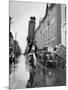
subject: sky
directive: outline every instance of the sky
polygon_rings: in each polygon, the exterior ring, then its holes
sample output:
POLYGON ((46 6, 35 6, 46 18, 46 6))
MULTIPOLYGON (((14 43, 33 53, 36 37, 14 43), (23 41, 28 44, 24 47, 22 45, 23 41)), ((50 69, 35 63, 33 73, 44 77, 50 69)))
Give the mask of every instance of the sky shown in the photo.
POLYGON ((46 9, 46 3, 41 2, 43 3, 37 2, 32 2, 20 1, 10 0, 9 3, 9 16, 13 17, 12 18, 11 31, 14 37, 14 40, 15 38, 18 42, 22 50, 23 53, 26 47, 26 38, 28 34, 28 24, 31 16, 35 16, 36 18, 36 28, 37 28, 39 24, 39 20, 44 17, 46 9))

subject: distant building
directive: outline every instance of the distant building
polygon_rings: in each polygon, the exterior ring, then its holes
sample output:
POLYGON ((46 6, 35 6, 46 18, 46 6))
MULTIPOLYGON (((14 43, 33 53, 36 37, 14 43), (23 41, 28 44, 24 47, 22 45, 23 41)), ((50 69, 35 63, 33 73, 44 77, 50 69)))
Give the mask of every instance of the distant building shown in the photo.
POLYGON ((9 48, 13 48, 13 39, 14 41, 13 37, 12 32, 9 32, 9 48))
POLYGON ((11 22, 12 18, 13 17, 9 16, 9 48, 13 48, 13 36, 11 30, 11 22))
POLYGON ((36 43, 38 47, 38 48, 42 48, 47 46, 54 47, 57 45, 62 43, 62 44, 66 45, 65 41, 66 39, 65 35, 66 36, 65 32, 66 34, 66 5, 61 4, 63 5, 59 4, 47 4, 46 8, 46 12, 44 18, 41 20, 39 25, 37 29, 36 30, 35 40, 38 42, 36 43))
POLYGON ((34 17, 30 17, 29 25, 28 30, 28 35, 27 39, 34 40, 35 38, 35 19, 37 19, 33 16, 34 17))

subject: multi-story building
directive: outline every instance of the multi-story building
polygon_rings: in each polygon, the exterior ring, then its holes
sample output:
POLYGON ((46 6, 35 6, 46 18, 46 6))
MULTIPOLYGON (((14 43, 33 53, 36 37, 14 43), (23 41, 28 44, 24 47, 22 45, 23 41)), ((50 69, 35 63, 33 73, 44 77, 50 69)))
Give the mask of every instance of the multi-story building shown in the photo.
POLYGON ((34 17, 30 17, 28 30, 28 38, 27 36, 28 40, 30 37, 30 40, 34 40, 35 38, 35 19, 37 19, 33 16, 34 17))
POLYGON ((65 13, 66 9, 66 6, 65 5, 57 4, 47 4, 46 8, 46 12, 44 17, 41 21, 37 29, 36 28, 35 40, 37 41, 36 45, 37 43, 38 48, 42 48, 48 46, 53 47, 57 45, 62 43, 63 44, 65 45, 65 40, 66 40, 65 36, 66 28, 65 29, 66 25, 65 21, 66 19, 66 11, 65 13))

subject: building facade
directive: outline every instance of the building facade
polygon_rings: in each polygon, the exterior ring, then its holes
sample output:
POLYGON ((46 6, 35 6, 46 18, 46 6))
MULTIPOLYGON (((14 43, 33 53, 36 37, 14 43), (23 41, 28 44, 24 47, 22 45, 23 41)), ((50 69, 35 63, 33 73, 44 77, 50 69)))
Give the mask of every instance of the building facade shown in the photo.
POLYGON ((40 23, 37 29, 36 28, 35 40, 37 41, 36 45, 37 43, 38 48, 41 48, 49 46, 50 47, 54 47, 59 44, 61 44, 61 43, 65 45, 65 41, 66 39, 65 35, 66 31, 66 25, 64 24, 65 22, 66 18, 66 14, 63 14, 67 12, 65 12, 65 8, 66 6, 65 5, 57 4, 47 4, 46 8, 46 12, 44 17, 40 23), (64 20, 64 23, 63 22, 64 20))
POLYGON ((66 5, 61 5, 61 42, 66 48, 66 5))
POLYGON ((31 40, 34 40, 35 38, 35 19, 37 19, 33 16, 34 17, 30 17, 28 30, 28 37, 27 38, 31 40))

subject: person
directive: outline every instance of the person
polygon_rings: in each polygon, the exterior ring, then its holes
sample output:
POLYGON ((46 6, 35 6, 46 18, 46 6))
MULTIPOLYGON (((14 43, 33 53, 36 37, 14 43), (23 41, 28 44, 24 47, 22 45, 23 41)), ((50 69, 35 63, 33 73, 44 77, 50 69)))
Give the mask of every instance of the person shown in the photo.
POLYGON ((27 54, 29 55, 29 60, 30 68, 29 72, 30 70, 30 76, 28 82, 26 86, 28 88, 33 87, 34 80, 35 72, 35 68, 36 68, 34 64, 34 60, 33 55, 32 53, 27 54))
POLYGON ((31 51, 33 43, 32 42, 28 42, 27 45, 24 55, 29 54, 31 51))
POLYGON ((28 56, 30 57, 29 61, 31 69, 30 70, 30 77, 28 81, 27 87, 33 87, 34 79, 34 77, 36 73, 35 74, 36 64, 36 48, 34 43, 33 42, 32 40, 30 43, 28 43, 29 48, 27 52, 28 56))
POLYGON ((29 62, 31 67, 35 69, 36 68, 34 63, 34 59, 33 55, 30 55, 30 59, 29 62))
POLYGON ((35 74, 34 68, 33 68, 31 69, 30 70, 30 76, 27 84, 26 87, 29 88, 33 87, 34 82, 34 78, 35 74))

